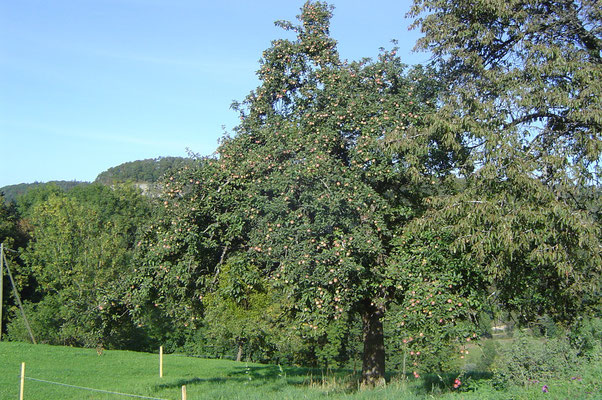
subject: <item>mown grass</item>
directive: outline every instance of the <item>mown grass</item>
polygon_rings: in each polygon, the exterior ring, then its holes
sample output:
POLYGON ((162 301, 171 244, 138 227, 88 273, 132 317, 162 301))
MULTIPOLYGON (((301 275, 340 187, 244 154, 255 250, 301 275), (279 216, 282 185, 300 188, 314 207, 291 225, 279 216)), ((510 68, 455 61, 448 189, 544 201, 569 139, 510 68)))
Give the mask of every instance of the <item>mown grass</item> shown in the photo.
MULTIPOLYGON (((100 357, 95 350, 20 343, 0 342, 0 399, 18 399, 21 362, 26 362, 26 377, 104 390, 157 398, 175 400, 181 398, 181 386, 186 384, 188 399, 263 399, 320 399, 325 398, 348 399, 564 399, 602 399, 602 366, 594 365, 587 368, 577 379, 553 381, 537 384, 530 387, 510 388, 500 392, 492 388, 486 375, 477 373, 462 377, 466 386, 470 386, 473 391, 459 392, 451 387, 453 375, 430 375, 418 379, 393 376, 386 387, 371 389, 358 389, 357 378, 348 371, 336 371, 323 375, 321 371, 294 367, 287 367, 220 360, 211 360, 170 355, 164 355, 164 378, 159 377, 158 355, 123 351, 105 351, 100 357), (549 393, 542 393, 541 384, 547 384, 549 393)), ((26 379, 25 384, 25 399, 124 399, 128 397, 49 384, 26 379)))

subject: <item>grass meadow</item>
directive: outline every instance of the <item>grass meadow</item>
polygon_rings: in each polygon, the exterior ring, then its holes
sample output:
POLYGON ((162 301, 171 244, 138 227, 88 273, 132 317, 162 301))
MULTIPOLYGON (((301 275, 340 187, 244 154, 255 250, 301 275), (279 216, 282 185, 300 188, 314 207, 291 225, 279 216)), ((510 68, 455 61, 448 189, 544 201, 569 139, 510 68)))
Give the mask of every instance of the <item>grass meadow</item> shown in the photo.
POLYGON ((362 389, 358 387, 358 377, 348 370, 340 370, 323 374, 320 370, 188 357, 166 354, 163 363, 163 378, 159 377, 159 355, 155 354, 120 351, 104 351, 100 356, 95 349, 88 349, 9 342, 0 342, 0 399, 19 399, 19 391, 21 363, 26 365, 24 399, 118 399, 137 398, 114 393, 130 394, 147 398, 181 400, 181 386, 186 385, 188 399, 327 399, 567 399, 602 399, 602 365, 591 365, 581 370, 578 379, 562 380, 545 382, 549 392, 542 392, 542 383, 498 391, 493 388, 483 373, 461 376, 471 390, 462 392, 452 388, 453 376, 428 375, 418 379, 392 376, 386 388, 362 389), (80 389, 73 386, 104 390, 110 393, 80 389), (62 383, 70 386, 45 383, 38 380, 62 383))

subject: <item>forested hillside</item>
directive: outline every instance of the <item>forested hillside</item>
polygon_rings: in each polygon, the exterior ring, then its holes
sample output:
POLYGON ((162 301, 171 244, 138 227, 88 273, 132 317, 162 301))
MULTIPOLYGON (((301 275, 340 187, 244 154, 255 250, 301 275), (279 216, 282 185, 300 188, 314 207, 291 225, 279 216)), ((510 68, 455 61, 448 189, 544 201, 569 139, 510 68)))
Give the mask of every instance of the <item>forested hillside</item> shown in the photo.
POLYGON ((15 202, 18 197, 24 194, 28 191, 47 184, 52 184, 66 191, 71 189, 76 186, 88 184, 90 182, 68 181, 49 181, 51 182, 46 182, 24 183, 12 185, 5 186, 0 188, 0 193, 2 193, 6 202, 15 202))
MULTIPOLYGON (((124 163, 109 169, 100 173, 94 181, 106 185, 111 185, 129 182, 137 184, 144 190, 148 190, 148 184, 156 183, 170 171, 179 169, 187 165, 191 165, 193 162, 191 158, 176 157, 161 157, 157 158, 133 161, 124 163)), ((90 182, 68 181, 51 181, 48 182, 23 183, 1 187, 0 191, 4 196, 5 201, 10 202, 15 202, 19 196, 23 195, 28 191, 47 184, 55 185, 64 191, 68 191, 76 186, 90 184, 90 182)))
POLYGON ((94 182, 110 185, 116 183, 121 183, 129 181, 139 183, 153 183, 157 182, 167 173, 171 170, 178 169, 192 164, 192 160, 188 158, 176 157, 161 157, 153 159, 149 159, 127 162, 111 168, 99 174, 94 182))

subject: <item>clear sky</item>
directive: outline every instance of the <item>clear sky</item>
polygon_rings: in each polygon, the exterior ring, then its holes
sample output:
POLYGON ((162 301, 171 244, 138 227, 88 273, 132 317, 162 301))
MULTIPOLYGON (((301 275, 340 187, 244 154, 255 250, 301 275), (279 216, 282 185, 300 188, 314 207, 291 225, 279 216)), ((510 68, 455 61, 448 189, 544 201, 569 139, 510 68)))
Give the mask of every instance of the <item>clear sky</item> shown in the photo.
MULTIPOLYGON (((0 187, 11 184, 65 180, 93 181, 100 172, 125 162, 162 156, 185 156, 187 148, 201 155, 213 154, 225 128, 228 132, 237 124, 237 115, 229 108, 233 100, 241 100, 259 84, 255 75, 262 52, 273 40, 287 35, 272 23, 280 19, 296 21, 302 0, 7 0, 0 2, 0 187)), ((392 39, 399 40, 400 53, 407 64, 426 62, 428 55, 410 52, 420 32, 407 30, 410 21, 404 19, 412 0, 331 0, 335 8, 330 34, 337 40, 341 57, 350 60, 376 56, 380 47, 390 48, 392 39)))

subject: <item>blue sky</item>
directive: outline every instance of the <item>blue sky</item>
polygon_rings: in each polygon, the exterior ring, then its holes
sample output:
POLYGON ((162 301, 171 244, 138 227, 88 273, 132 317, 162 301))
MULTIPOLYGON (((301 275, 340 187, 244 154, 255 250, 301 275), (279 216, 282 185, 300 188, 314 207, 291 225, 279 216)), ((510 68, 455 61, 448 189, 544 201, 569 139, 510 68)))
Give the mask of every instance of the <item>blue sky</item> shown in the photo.
MULTIPOLYGON (((17 0, 0 2, 0 186, 54 180, 75 180, 92 181, 100 172, 124 162, 163 156, 185 156, 187 148, 202 155, 213 154, 225 129, 229 131, 237 124, 237 115, 229 108, 233 100, 241 100, 258 85, 255 74, 262 51, 269 47, 271 41, 287 34, 272 24, 276 20, 295 20, 303 1, 283 0, 225 0, 215 1, 193 0, 17 0)), ((333 0, 335 9, 330 32, 338 42, 341 56, 349 60, 376 56, 380 47, 391 48, 391 39, 399 40, 400 54, 408 64, 427 61, 427 54, 410 52, 420 32, 407 30, 410 21, 405 19, 411 0, 333 0)))

